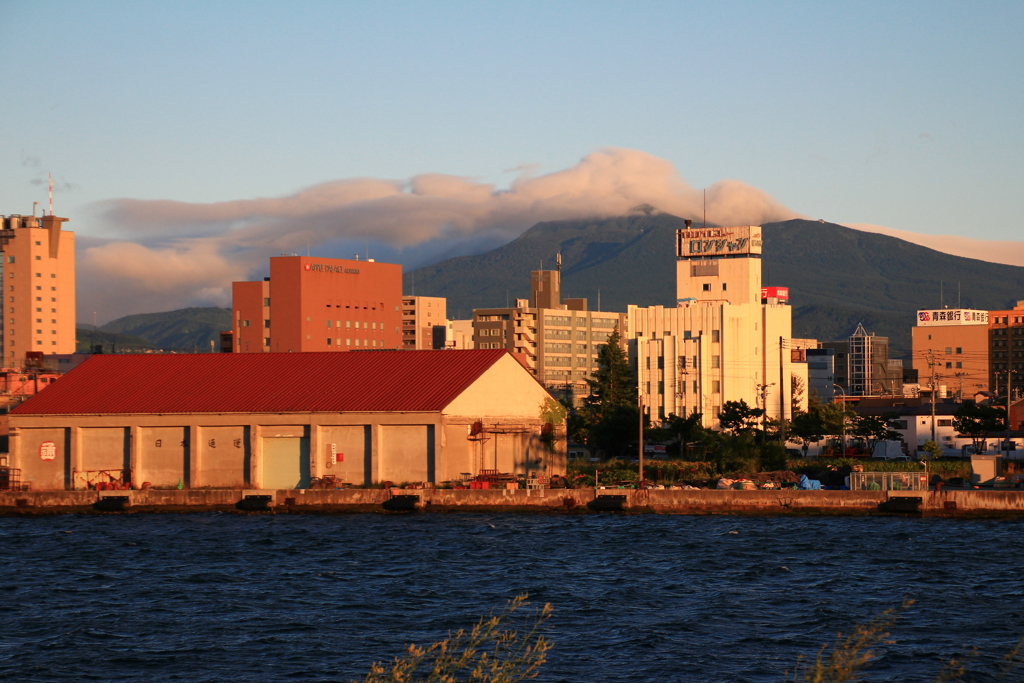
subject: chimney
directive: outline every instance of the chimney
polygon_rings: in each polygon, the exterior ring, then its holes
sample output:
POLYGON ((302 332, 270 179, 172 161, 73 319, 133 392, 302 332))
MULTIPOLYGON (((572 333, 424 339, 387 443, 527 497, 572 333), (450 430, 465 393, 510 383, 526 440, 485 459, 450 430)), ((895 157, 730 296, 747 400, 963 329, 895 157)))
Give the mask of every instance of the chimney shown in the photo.
POLYGON ((685 225, 686 229, 690 229, 692 224, 692 220, 688 219, 685 219, 685 225))

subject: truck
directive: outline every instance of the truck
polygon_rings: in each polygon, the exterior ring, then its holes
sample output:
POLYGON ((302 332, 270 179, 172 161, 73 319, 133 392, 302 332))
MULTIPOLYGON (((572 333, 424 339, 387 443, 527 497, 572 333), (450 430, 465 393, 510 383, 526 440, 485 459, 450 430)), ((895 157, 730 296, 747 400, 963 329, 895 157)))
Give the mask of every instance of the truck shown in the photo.
POLYGON ((907 461, 911 459, 905 454, 903 441, 895 440, 875 441, 871 457, 875 459, 891 461, 907 461))

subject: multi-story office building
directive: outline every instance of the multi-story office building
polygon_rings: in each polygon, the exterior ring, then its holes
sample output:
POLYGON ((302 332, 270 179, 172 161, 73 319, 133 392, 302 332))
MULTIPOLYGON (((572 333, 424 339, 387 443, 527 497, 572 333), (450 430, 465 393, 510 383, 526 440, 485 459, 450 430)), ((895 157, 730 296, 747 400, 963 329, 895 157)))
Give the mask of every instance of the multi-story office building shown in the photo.
POLYGON ((1010 310, 989 311, 988 323, 990 364, 989 377, 991 390, 1002 396, 1006 394, 1008 383, 1013 396, 1024 395, 1024 301, 1018 301, 1015 307, 1010 310))
POLYGON ((764 407, 770 417, 792 416, 790 389, 794 373, 806 384, 806 364, 793 362, 791 351, 791 310, 785 302, 789 291, 772 287, 770 292, 761 288, 761 231, 759 226, 695 229, 688 227, 677 232, 677 308, 629 306, 628 333, 630 358, 637 370, 641 399, 653 420, 675 415, 703 414, 705 426, 715 426, 724 402, 743 400, 752 407, 764 407))
POLYGON ((75 248, 74 233, 62 229, 62 223, 69 219, 48 215, 43 217, 12 215, 3 218, 0 233, 0 249, 2 253, 3 315, 0 319, 0 346, 3 350, 3 367, 22 367, 27 353, 58 354, 73 354, 76 346, 75 248))
POLYGON ((402 349, 441 349, 446 347, 447 330, 446 317, 446 299, 442 297, 406 296, 402 298, 402 349))
POLYGON ((844 389, 845 396, 901 396, 903 392, 903 364, 901 359, 890 359, 888 353, 889 343, 888 337, 881 337, 868 333, 860 323, 847 341, 827 342, 821 344, 822 348, 832 348, 835 353, 835 383, 844 389))
POLYGON ((270 277, 261 281, 233 283, 233 351, 240 352, 338 351, 402 348, 401 265, 363 261, 294 256, 282 256, 270 258, 270 277))
POLYGON ((621 335, 625 329, 625 314, 588 311, 586 299, 561 299, 560 271, 532 271, 531 276, 531 300, 517 299, 513 308, 474 309, 473 336, 475 348, 505 348, 517 354, 531 371, 550 391, 578 400, 590 392, 587 380, 597 369, 597 352, 617 327, 621 335))
POLYGON ((916 325, 912 329, 912 368, 917 371, 921 390, 932 392, 934 388, 938 395, 946 396, 951 390, 957 398, 971 397, 979 391, 987 390, 991 386, 989 341, 990 333, 990 315, 988 311, 968 309, 929 309, 917 311, 916 325))

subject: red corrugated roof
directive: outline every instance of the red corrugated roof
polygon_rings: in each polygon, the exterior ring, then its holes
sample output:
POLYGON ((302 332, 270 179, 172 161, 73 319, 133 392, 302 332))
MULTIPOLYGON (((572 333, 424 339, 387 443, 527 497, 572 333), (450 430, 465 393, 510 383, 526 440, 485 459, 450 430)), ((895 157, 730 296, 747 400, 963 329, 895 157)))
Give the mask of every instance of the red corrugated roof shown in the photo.
POLYGON ((401 351, 153 355, 147 354, 95 355, 11 412, 18 415, 61 414, 106 414, 340 412, 440 411, 507 352, 501 349, 481 350, 401 351))

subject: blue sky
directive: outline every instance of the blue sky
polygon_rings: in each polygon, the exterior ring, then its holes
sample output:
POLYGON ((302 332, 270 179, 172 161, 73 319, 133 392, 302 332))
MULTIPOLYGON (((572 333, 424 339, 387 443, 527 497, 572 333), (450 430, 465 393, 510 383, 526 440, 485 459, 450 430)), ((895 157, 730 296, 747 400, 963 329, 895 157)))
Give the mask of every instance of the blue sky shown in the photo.
POLYGON ((733 178, 764 192, 795 213, 842 223, 872 223, 915 232, 1020 240, 1024 146, 1024 3, 887 2, 883 3, 486 2, 468 3, 53 2, 0 0, 0 89, 6 97, 0 120, 0 213, 30 213, 32 200, 46 202, 45 172, 55 176, 57 210, 83 238, 153 241, 153 233, 123 220, 114 225, 96 202, 118 199, 213 203, 289 195, 322 183, 357 178, 405 180, 426 173, 448 174, 503 188, 524 172, 536 176, 571 168, 587 155, 608 147, 641 151, 670 164, 692 189, 733 178))

